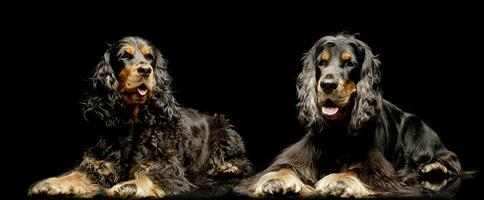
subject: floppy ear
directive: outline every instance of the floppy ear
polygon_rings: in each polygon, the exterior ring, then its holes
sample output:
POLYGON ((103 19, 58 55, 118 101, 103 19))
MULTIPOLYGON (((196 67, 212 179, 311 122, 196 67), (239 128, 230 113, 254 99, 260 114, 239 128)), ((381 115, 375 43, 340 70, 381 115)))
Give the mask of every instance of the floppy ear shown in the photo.
POLYGON ((381 82, 380 61, 373 54, 368 45, 356 39, 356 50, 362 59, 360 75, 360 79, 357 84, 357 93, 351 115, 350 127, 353 134, 358 134, 358 130, 364 128, 367 123, 375 119, 378 114, 379 108, 381 108, 382 100, 381 82))
POLYGON ((110 47, 105 53, 96 67, 92 76, 90 79, 91 83, 91 89, 88 93, 88 99, 83 101, 83 109, 84 117, 88 122, 101 123, 108 127, 115 127, 119 125, 118 115, 116 107, 123 106, 118 103, 121 98, 117 89, 119 85, 112 67, 111 68, 110 62, 111 52, 114 47, 110 47))
POLYGON ((178 121, 180 118, 179 108, 177 103, 172 93, 171 86, 172 79, 168 73, 166 65, 166 60, 162 56, 158 49, 154 48, 153 50, 154 58, 154 66, 153 66, 155 73, 156 84, 155 84, 153 93, 153 97, 156 101, 155 104, 159 106, 163 114, 163 117, 168 118, 169 121, 178 121))
POLYGON ((320 113, 317 105, 316 82, 316 65, 315 61, 317 56, 316 54, 319 46, 327 41, 328 37, 323 37, 307 52, 303 58, 303 67, 302 71, 298 74, 297 82, 298 102, 297 107, 299 111, 298 118, 303 125, 308 129, 314 132, 320 132, 322 128, 323 124, 323 118, 320 113))
POLYGON ((112 90, 116 90, 118 87, 118 83, 116 77, 116 76, 110 63, 111 52, 113 48, 114 47, 110 47, 105 53, 95 69, 94 74, 92 78, 93 84, 93 89, 112 90))

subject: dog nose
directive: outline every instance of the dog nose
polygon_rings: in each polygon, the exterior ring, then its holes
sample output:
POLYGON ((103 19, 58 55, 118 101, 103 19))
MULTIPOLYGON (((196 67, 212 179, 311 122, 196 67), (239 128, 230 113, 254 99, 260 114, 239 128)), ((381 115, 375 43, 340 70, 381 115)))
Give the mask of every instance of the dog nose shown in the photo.
POLYGON ((137 71, 140 75, 144 77, 148 77, 150 75, 152 70, 151 69, 149 66, 142 66, 138 68, 137 71))
POLYGON ((321 87, 325 93, 331 93, 337 88, 338 84, 339 83, 335 80, 322 80, 320 84, 321 87))

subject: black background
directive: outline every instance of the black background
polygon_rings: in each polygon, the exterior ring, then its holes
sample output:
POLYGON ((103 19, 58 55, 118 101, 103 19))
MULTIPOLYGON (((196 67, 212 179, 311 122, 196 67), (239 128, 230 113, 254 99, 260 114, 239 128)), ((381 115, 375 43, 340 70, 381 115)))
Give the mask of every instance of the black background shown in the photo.
MULTIPOLYGON (((19 6, 17 14, 3 14, 5 40, 3 44, 3 84, 2 101, 5 127, 2 133, 2 166, 8 180, 6 185, 9 193, 24 197, 29 185, 38 180, 65 172, 79 162, 84 149, 94 144, 97 136, 89 133, 81 117, 79 102, 86 91, 86 80, 108 46, 123 37, 129 35, 141 36, 151 41, 163 53, 174 81, 175 96, 183 106, 195 108, 204 112, 225 114, 244 138, 249 157, 259 170, 265 168, 277 153, 303 136, 304 131, 296 119, 296 78, 301 68, 301 57, 322 36, 343 31, 360 34, 356 37, 368 44, 383 63, 384 97, 405 110, 419 115, 439 133, 446 147, 458 154, 465 169, 482 169, 482 100, 482 35, 480 15, 477 5, 460 4, 420 5, 358 5, 351 3, 336 5, 250 5, 199 5, 188 3, 180 5, 156 5, 130 2, 118 7, 105 7, 78 5, 57 5, 63 9, 54 8, 50 5, 31 5, 29 10, 19 6)), ((481 195, 479 181, 465 184, 461 196, 477 198, 481 195)))

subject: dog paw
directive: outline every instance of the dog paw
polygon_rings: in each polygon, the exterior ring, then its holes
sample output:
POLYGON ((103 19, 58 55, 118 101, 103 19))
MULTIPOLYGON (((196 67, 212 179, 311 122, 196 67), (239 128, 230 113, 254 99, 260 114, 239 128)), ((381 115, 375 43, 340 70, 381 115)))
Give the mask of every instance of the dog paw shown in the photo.
POLYGON ((290 194, 297 194, 303 196, 307 195, 312 193, 312 188, 304 184, 292 171, 287 169, 283 169, 276 172, 270 172, 261 177, 258 182, 254 185, 253 190, 255 196, 261 196, 281 194, 283 195, 290 194))
POLYGON ((50 178, 45 180, 41 181, 32 187, 29 191, 29 195, 41 194, 52 195, 64 195, 69 194, 70 189, 69 185, 59 184, 58 178, 50 178))
POLYGON ((315 189, 320 195, 324 196, 345 197, 343 198, 351 197, 355 197, 359 198, 368 196, 372 194, 372 192, 366 188, 364 184, 355 176, 348 175, 345 173, 334 173, 336 174, 331 174, 324 177, 315 184, 315 189))
POLYGON ((420 168, 419 172, 422 174, 424 174, 434 172, 440 172, 444 174, 448 174, 449 172, 447 168, 445 166, 438 162, 434 162, 434 163, 424 165, 420 168))
POLYGON ((137 188, 136 184, 130 183, 121 183, 112 187, 108 190, 107 190, 106 194, 111 197, 117 197, 124 198, 133 197, 135 196, 137 192, 137 188))
POLYGON ((450 172, 445 166, 438 162, 434 162, 434 163, 427 164, 420 167, 418 171, 420 176, 421 184, 423 188, 434 191, 438 191, 442 189, 447 184, 450 173, 450 172))
POLYGON ((277 194, 298 194, 305 189, 306 186, 297 182, 294 182, 285 180, 275 179, 271 179, 266 182, 261 186, 262 192, 262 193, 267 194, 272 194, 270 195, 277 194))
POLYGON ((166 192, 159 187, 154 184, 150 179, 146 178, 135 179, 117 184, 106 191, 106 195, 110 197, 127 198, 161 198, 165 196, 166 192))
POLYGON ((234 164, 230 162, 224 162, 222 163, 217 165, 207 171, 207 174, 213 176, 231 177, 231 176, 240 174, 242 172, 240 168, 234 164))
POLYGON ((36 184, 29 190, 28 194, 29 196, 41 194, 44 195, 71 195, 79 197, 91 197, 97 194, 100 190, 98 186, 90 183, 90 182, 83 174, 76 172, 60 177, 55 177, 46 179, 36 184))
POLYGON ((229 162, 227 162, 223 163, 224 164, 218 166, 218 171, 222 172, 220 173, 231 174, 239 174, 241 172, 239 168, 235 165, 229 162))

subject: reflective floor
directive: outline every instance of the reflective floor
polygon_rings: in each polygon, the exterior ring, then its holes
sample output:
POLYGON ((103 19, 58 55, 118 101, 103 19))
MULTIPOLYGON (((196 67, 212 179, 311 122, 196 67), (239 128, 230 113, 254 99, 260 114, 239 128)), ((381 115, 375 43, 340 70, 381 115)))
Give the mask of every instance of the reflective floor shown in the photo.
MULTIPOLYGON (((482 173, 474 172, 463 176, 451 179, 442 179, 438 178, 428 179, 421 182, 420 186, 423 192, 417 195, 395 196, 382 196, 372 197, 368 199, 466 199, 464 200, 473 199, 484 199, 484 184, 482 173)), ((208 197, 174 196, 166 198, 165 199, 207 199, 251 199, 251 198, 230 193, 222 196, 206 198, 208 197)), ((72 197, 62 196, 52 197, 38 196, 33 198, 26 198, 29 199, 77 199, 72 197)), ((296 196, 270 196, 272 197, 260 198, 263 199, 301 199, 296 196)), ((317 196, 311 197, 308 199, 335 199, 332 197, 322 197, 317 196)), ((110 199, 102 196, 93 198, 96 199, 110 199)))

